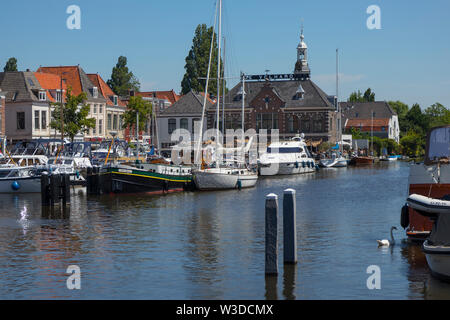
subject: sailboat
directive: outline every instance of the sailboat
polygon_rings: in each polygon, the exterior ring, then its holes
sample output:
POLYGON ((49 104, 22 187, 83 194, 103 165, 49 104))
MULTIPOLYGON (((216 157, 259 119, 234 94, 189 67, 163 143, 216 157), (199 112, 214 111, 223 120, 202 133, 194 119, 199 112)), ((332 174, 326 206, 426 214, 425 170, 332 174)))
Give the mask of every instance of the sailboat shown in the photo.
MULTIPOLYGON (((218 61, 217 97, 216 122, 216 143, 213 152, 215 156, 215 163, 213 167, 207 167, 202 163, 201 167, 192 171, 194 182, 199 190, 238 189, 252 187, 256 184, 258 177, 257 172, 249 169, 246 165, 245 160, 232 162, 228 161, 228 165, 219 162, 219 153, 223 152, 227 153, 230 151, 238 151, 245 152, 249 147, 252 141, 249 141, 246 147, 242 146, 239 150, 228 150, 220 145, 219 140, 219 128, 220 96, 220 67, 221 59, 219 57, 218 61)), ((201 145, 206 104, 206 100, 208 93, 208 86, 209 80, 214 37, 215 32, 213 27, 213 36, 211 41, 210 56, 206 81, 206 86, 203 106, 200 135, 198 143, 197 150, 201 152, 201 145)), ((241 142, 243 146, 245 141, 244 130, 244 119, 245 75, 241 74, 243 91, 241 124, 242 126, 242 138, 241 142)), ((218 56, 221 57, 221 28, 222 0, 220 0, 218 4, 219 15, 218 56)))
POLYGON ((338 57, 338 49, 336 49, 336 111, 339 117, 337 123, 337 129, 336 134, 337 132, 336 140, 338 141, 335 146, 330 149, 337 151, 332 151, 331 158, 324 158, 319 160, 319 166, 326 168, 347 167, 349 161, 344 157, 342 156, 341 149, 340 145, 342 144, 342 134, 341 123, 342 119, 341 114, 339 108, 339 88, 338 57))

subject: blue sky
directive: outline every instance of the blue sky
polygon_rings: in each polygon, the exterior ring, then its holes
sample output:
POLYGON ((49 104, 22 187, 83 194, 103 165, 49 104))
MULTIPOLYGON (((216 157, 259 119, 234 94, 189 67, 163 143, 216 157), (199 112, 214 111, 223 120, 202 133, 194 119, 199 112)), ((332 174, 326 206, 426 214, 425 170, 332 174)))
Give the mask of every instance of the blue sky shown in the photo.
MULTIPOLYGON (((424 108, 437 101, 450 108, 450 9, 450 0, 423 1, 387 0, 306 1, 298 0, 224 0, 223 28, 227 43, 227 66, 228 76, 238 77, 240 69, 249 74, 261 74, 267 69, 272 73, 291 73, 296 59, 296 47, 299 41, 300 25, 303 20, 312 79, 329 94, 335 94, 335 50, 339 47, 341 80, 340 97, 345 100, 353 90, 370 88, 375 91, 377 100, 400 100, 410 104, 417 102, 424 108), (370 30, 366 27, 367 7, 374 4, 381 8, 381 30, 370 30)), ((164 0, 94 0, 52 0, 32 1, 16 0, 2 3, 0 50, 0 62, 1 68, 10 56, 17 57, 20 70, 35 70, 41 65, 81 65, 87 73, 99 73, 107 81, 119 55, 128 57, 128 66, 140 80, 142 90, 180 90, 180 83, 184 73, 184 60, 190 48, 195 27, 201 23, 211 24, 214 16, 215 0, 164 0), (70 30, 66 28, 67 7, 74 4, 81 8, 81 30, 70 30)))

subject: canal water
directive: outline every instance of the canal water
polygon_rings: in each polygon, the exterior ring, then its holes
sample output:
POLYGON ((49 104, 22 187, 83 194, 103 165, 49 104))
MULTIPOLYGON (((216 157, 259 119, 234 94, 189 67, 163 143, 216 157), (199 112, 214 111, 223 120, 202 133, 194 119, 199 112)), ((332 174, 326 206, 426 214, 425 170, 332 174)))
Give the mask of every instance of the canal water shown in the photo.
POLYGON ((372 167, 325 169, 313 174, 284 177, 261 178, 255 188, 239 191, 235 190, 215 192, 188 192, 161 196, 135 195, 111 195, 88 197, 80 190, 75 190, 72 196, 71 216, 67 220, 41 219, 40 195, 0 195, 0 299, 322 299, 450 299, 450 286, 431 277, 420 246, 406 243, 404 231, 400 226, 400 210, 406 199, 409 167, 405 162, 376 164, 372 167), (294 188, 297 193, 297 218, 298 266, 282 266, 282 217, 280 211, 279 226, 279 276, 268 278, 264 277, 264 200, 268 193, 278 193, 281 208, 283 189, 294 188), (78 265, 81 271, 81 290, 70 290, 66 288, 67 268, 71 265, 78 265), (369 276, 366 269, 371 265, 378 265, 381 271, 381 289, 368 290, 366 283, 369 276), (390 226, 397 226, 395 247, 381 249, 377 247, 376 239, 389 239, 390 226))

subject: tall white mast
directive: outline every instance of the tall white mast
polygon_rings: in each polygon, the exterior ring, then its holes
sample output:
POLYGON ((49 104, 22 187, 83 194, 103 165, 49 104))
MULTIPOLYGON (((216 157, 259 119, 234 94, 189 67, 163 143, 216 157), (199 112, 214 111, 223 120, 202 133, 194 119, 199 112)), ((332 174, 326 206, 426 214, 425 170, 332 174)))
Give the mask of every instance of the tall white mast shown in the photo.
MULTIPOLYGON (((342 132, 341 125, 342 127, 342 119, 339 104, 339 75, 338 70, 339 72, 338 65, 338 49, 336 49, 336 100, 337 120, 337 136, 338 144, 342 140, 341 136, 342 132)), ((340 143, 339 146, 339 151, 340 149, 340 143)))
POLYGON ((197 152, 198 152, 197 157, 201 162, 201 157, 203 134, 203 127, 205 115, 206 104, 208 93, 208 88, 210 75, 213 47, 215 35, 215 31, 217 14, 217 6, 216 4, 216 8, 213 27, 212 34, 210 49, 208 67, 206 81, 205 89, 205 93, 203 103, 202 114, 200 126, 199 141, 198 139, 197 152), (199 158, 199 154, 200 152, 200 156, 199 158))
POLYGON ((245 103, 245 75, 246 74, 242 73, 242 112, 241 119, 242 137, 242 147, 244 147, 244 142, 245 144, 244 138, 245 140, 244 127, 244 121, 245 113, 244 115, 245 103))
MULTIPOLYGON (((219 0, 219 23, 218 44, 218 51, 217 58, 218 56, 217 71, 217 94, 216 115, 216 144, 218 147, 219 139, 219 123, 220 101, 220 91, 221 63, 221 16, 222 4, 222 0, 219 0)), ((216 158, 216 163, 217 161, 217 156, 216 158)))
POLYGON ((224 135, 225 133, 225 91, 225 49, 225 36, 223 39, 223 63, 222 65, 223 71, 222 88, 223 86, 222 95, 222 131, 224 135))

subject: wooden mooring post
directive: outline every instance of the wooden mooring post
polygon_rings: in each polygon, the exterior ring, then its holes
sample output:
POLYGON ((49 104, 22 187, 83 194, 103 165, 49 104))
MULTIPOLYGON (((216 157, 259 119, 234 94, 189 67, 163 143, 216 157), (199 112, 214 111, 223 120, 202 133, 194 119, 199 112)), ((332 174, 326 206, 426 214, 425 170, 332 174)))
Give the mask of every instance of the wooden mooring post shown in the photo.
POLYGON ((87 193, 93 195, 99 195, 103 193, 103 189, 105 188, 102 174, 101 173, 101 167, 96 165, 89 168, 88 167, 87 174, 87 193))
POLYGON ((296 192, 293 188, 284 190, 283 203, 283 249, 284 263, 291 264, 296 264, 297 262, 296 220, 296 203, 295 198, 296 192))
POLYGON ((278 275, 278 195, 271 193, 266 196, 265 207, 265 275, 278 275))
POLYGON ((70 179, 70 175, 65 173, 63 174, 49 174, 45 172, 41 176, 41 201, 42 217, 47 218, 54 218, 58 219, 63 218, 68 218, 70 215, 70 188, 71 184, 70 179))

